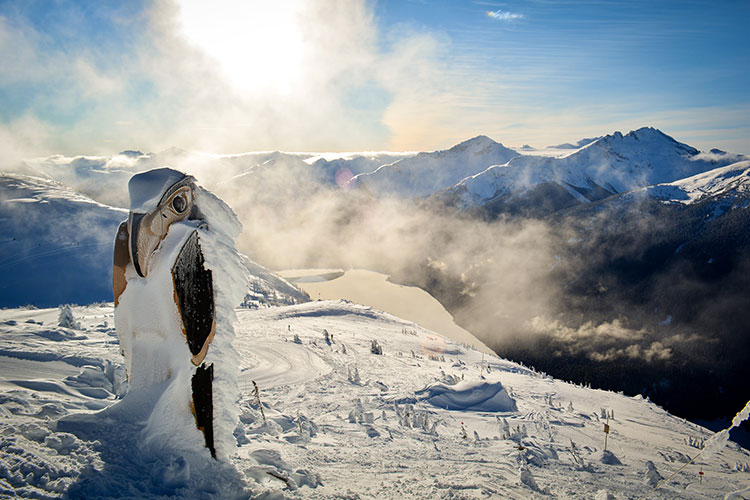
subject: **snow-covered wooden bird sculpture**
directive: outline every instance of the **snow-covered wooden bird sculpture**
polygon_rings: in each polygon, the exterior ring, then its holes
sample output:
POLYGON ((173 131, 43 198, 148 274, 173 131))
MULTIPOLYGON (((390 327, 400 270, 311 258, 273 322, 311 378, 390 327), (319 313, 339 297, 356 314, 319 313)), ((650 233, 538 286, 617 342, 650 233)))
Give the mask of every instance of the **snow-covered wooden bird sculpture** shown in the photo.
POLYGON ((113 283, 116 328, 127 371, 129 391, 146 390, 157 394, 145 431, 145 440, 158 447, 183 448, 206 447, 213 457, 227 457, 235 446, 233 434, 237 421, 237 356, 232 346, 233 337, 234 307, 242 300, 246 283, 246 273, 234 245, 241 226, 232 210, 214 195, 197 185, 193 177, 169 168, 160 168, 134 175, 129 182, 130 208, 129 218, 120 225, 115 239, 113 283))

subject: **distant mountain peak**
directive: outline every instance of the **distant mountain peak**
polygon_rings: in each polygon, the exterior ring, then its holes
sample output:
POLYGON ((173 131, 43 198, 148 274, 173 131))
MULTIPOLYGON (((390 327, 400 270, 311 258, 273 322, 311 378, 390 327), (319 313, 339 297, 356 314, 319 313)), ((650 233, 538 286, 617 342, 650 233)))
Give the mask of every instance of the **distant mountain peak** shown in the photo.
POLYGON ((138 150, 123 150, 125 151, 121 151, 118 155, 120 156, 124 156, 133 158, 137 158, 145 155, 144 154, 144 153, 138 150))
POLYGON ((630 131, 625 137, 632 137, 638 140, 638 139, 646 137, 649 138, 664 138, 676 142, 674 139, 658 129, 653 127, 642 127, 636 130, 630 131))
POLYGON ((673 142, 677 142, 677 141, 660 130, 653 127, 643 127, 629 131, 626 135, 618 131, 613 132, 612 134, 603 136, 602 138, 614 138, 619 140, 632 139, 636 140, 649 139, 654 139, 658 140, 662 139, 666 139, 673 142))
POLYGON ((613 134, 605 136, 622 140, 629 139, 640 140, 644 139, 661 140, 666 139, 673 142, 677 142, 677 141, 657 128, 647 126, 629 131, 626 135, 619 131, 615 131, 613 134))
POLYGON ((548 146, 548 148, 553 149, 579 149, 600 139, 602 137, 595 137, 591 138, 585 138, 580 140, 575 143, 565 143, 552 146, 548 146))
POLYGON ((469 150, 474 151, 478 151, 497 146, 504 148, 503 145, 484 135, 480 135, 462 142, 452 147, 447 151, 454 152, 460 152, 469 150))
POLYGON ((474 144, 497 144, 497 142, 485 135, 479 135, 458 144, 460 145, 467 144, 465 145, 474 144))
POLYGON ((370 192, 411 197, 424 197, 456 184, 462 179, 483 171, 492 165, 504 164, 520 154, 485 136, 480 135, 455 145, 447 150, 420 153, 415 156, 399 160, 391 164, 383 165, 373 172, 359 174, 355 178, 360 185, 367 186, 370 192))
POLYGON ((643 127, 631 131, 624 135, 619 131, 615 131, 612 135, 607 135, 592 143, 591 146, 606 147, 629 147, 630 144, 642 143, 642 146, 637 147, 648 149, 655 153, 659 150, 664 151, 673 151, 680 155, 695 155, 700 152, 691 146, 680 142, 656 128, 652 127, 643 127))

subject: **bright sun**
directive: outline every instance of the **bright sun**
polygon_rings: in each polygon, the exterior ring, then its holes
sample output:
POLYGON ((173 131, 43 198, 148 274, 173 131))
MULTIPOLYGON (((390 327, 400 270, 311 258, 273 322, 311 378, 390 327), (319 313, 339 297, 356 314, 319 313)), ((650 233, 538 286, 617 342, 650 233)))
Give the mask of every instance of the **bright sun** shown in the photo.
POLYGON ((216 0, 209 2, 202 0, 178 0, 179 8, 178 18, 184 35, 190 43, 202 50, 216 61, 222 73, 232 86, 242 92, 267 93, 290 93, 299 77, 304 58, 305 46, 302 33, 301 0, 288 0, 272 2, 253 0, 216 0))

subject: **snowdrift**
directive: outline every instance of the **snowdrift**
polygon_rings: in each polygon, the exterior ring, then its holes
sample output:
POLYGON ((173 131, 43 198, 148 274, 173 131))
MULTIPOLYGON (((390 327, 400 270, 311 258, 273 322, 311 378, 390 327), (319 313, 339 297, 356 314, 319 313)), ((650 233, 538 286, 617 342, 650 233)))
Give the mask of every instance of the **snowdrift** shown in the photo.
POLYGON ((434 406, 450 410, 460 410, 494 412, 506 412, 517 411, 517 404, 509 395, 500 382, 470 381, 465 381, 452 385, 447 385, 443 383, 434 384, 416 392, 417 400, 427 402, 434 406))

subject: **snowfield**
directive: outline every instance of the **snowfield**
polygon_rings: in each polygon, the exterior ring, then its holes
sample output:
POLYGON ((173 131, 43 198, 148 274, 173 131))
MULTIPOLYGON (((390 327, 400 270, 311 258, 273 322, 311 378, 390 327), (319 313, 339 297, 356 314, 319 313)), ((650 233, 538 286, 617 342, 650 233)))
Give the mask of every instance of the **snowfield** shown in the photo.
POLYGON ((670 183, 660 184, 649 186, 633 193, 638 194, 643 192, 658 199, 671 203, 691 204, 709 198, 725 198, 731 203, 736 198, 746 197, 750 190, 750 161, 741 161, 727 166, 718 168, 670 183))
POLYGON ((139 439, 148 421, 152 404, 162 387, 127 394, 111 304, 72 308, 80 329, 58 327, 58 309, 7 309, 0 311, 0 496, 36 498, 437 498, 735 498, 750 498, 750 454, 733 443, 711 442, 708 430, 669 414, 647 400, 572 385, 462 345, 389 314, 345 301, 317 301, 291 306, 238 310, 236 347, 240 355, 240 424, 235 432, 239 449, 229 463, 213 462, 205 447, 187 455, 150 447, 139 439), (603 428, 608 419, 611 430, 605 454, 603 428), (711 447, 693 463, 688 463, 708 441, 711 447), (252 382, 259 386, 259 407, 252 382), (375 341, 383 354, 372 353, 375 341))

